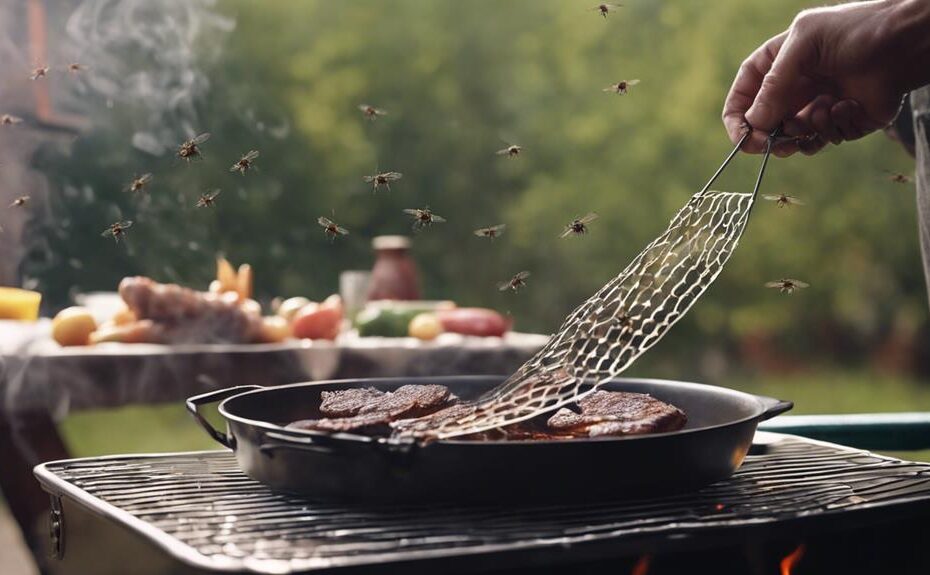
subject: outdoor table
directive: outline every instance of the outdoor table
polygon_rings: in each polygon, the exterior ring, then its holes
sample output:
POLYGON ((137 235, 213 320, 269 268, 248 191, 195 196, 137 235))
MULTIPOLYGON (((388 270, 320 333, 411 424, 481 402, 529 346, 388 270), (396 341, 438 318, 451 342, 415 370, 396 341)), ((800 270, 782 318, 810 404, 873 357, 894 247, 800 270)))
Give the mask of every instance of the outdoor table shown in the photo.
MULTIPOLYGON (((32 467, 42 462, 70 457, 55 424, 74 410, 181 402, 189 396, 235 385, 257 385, 272 386, 303 381, 368 377, 455 375, 506 375, 513 372, 546 343, 547 335, 511 333, 502 338, 480 338, 446 334, 429 343, 410 338, 342 337, 335 342, 295 340, 280 344, 196 345, 105 344, 93 347, 61 348, 50 339, 47 320, 34 324, 0 323, 0 410, 0 489, 28 542, 35 531, 36 519, 47 514, 49 502, 32 475, 32 467)), ((114 430, 114 433, 140 432, 136 430, 114 430)))

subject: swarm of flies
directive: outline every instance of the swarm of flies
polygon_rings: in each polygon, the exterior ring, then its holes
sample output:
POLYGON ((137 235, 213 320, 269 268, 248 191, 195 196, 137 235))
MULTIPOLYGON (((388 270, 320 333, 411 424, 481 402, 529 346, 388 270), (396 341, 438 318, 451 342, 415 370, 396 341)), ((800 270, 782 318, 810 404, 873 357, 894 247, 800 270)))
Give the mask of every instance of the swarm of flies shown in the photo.
POLYGON ((403 174, 396 172, 385 172, 368 176, 364 176, 364 181, 373 184, 373 191, 377 191, 382 186, 386 187, 387 190, 390 191, 390 182, 400 180, 403 176, 403 174))
POLYGON ((908 184, 914 181, 912 177, 899 172, 893 172, 888 170, 884 170, 887 175, 887 179, 892 182, 898 184, 908 184))
POLYGON ((8 207, 22 207, 26 205, 31 199, 29 195, 26 195, 15 198, 8 207))
POLYGON ((325 234, 332 240, 339 236, 349 235, 348 230, 329 219, 321 216, 317 220, 319 225, 323 228, 325 234))
POLYGON ((620 95, 624 95, 628 93, 630 87, 634 86, 640 83, 640 79, 634 79, 630 80, 622 80, 607 87, 603 89, 604 92, 608 92, 615 93, 620 95))
POLYGON ((414 220, 413 227, 415 231, 428 227, 435 223, 442 223, 446 221, 443 217, 436 215, 428 207, 420 209, 404 209, 403 212, 411 216, 414 220))
POLYGON ((788 207, 795 205, 804 205, 804 202, 795 197, 783 193, 775 195, 763 195, 764 200, 773 201, 779 208, 788 207))
POLYGON ((199 146, 206 142, 210 137, 210 133, 203 133, 182 143, 177 150, 177 156, 182 159, 189 161, 202 158, 202 154, 199 146))
POLYGON ((796 279, 783 278, 778 280, 765 283, 765 287, 774 289, 778 289, 780 293, 791 294, 798 290, 809 287, 809 284, 796 279))
POLYGON ((104 237, 112 237, 118 244, 121 238, 125 238, 126 230, 132 226, 133 222, 129 220, 125 221, 119 221, 112 224, 101 234, 104 237))
POLYGON ((220 194, 222 190, 216 189, 201 194, 194 207, 203 208, 210 208, 215 207, 216 199, 220 194))
POLYGON ((31 80, 37 80, 41 78, 47 78, 49 70, 49 66, 38 67, 34 68, 29 76, 31 80))
POLYGON ((621 7, 621 5, 616 3, 602 3, 595 6, 590 9, 592 11, 596 11, 606 19, 609 13, 621 7))
POLYGON ((125 191, 135 193, 144 191, 147 185, 152 181, 153 177, 152 173, 147 173, 136 177, 125 187, 125 191))
POLYGON ((358 106, 358 108, 368 120, 372 121, 376 120, 380 116, 388 115, 386 111, 367 104, 362 104, 358 106))
POLYGON ((254 160, 258 158, 260 154, 258 150, 251 150, 243 156, 230 167, 230 172, 238 172, 243 175, 249 170, 254 167, 254 160))
POLYGON ((0 125, 6 126, 15 125, 23 122, 22 118, 8 114, 2 114, 0 117, 0 125))
POLYGON ((502 156, 506 156, 510 158, 514 158, 519 156, 522 152, 523 149, 520 145, 511 144, 506 147, 497 151, 496 150, 496 155, 502 156))
POLYGON ((531 275, 529 271, 520 271, 507 281, 497 283, 498 291, 504 291, 511 290, 516 292, 525 287, 526 287, 526 281, 531 275))
POLYGON ((500 224, 492 226, 477 229, 473 232, 476 236, 481 237, 488 238, 492 240, 498 237, 504 233, 506 226, 505 224, 500 224))
POLYGON ((564 238, 571 236, 580 236, 586 234, 588 231, 588 225, 599 217, 596 213, 591 212, 582 217, 576 218, 567 225, 559 237, 564 238))

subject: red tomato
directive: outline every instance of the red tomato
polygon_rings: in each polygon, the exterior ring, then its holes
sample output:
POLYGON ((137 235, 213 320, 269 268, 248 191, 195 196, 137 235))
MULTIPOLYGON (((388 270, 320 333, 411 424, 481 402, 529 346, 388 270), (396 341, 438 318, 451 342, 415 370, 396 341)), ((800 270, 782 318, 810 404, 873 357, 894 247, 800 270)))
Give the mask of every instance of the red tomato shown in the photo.
POLYGON ((341 306, 329 305, 312 303, 306 305, 298 311, 293 320, 291 326, 294 337, 298 338, 334 340, 338 334, 343 315, 341 306))
POLYGON ((510 327, 510 322, 497 312, 489 309, 479 308, 456 308, 447 310, 438 310, 436 314, 444 330, 448 332, 477 336, 503 336, 510 327))

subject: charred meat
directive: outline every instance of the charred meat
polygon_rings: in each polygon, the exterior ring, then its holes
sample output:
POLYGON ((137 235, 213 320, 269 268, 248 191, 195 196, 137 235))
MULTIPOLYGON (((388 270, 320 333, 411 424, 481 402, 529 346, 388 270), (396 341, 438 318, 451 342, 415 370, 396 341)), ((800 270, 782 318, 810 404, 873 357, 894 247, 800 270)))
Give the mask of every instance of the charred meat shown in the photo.
POLYGON ((621 392, 597 391, 577 402, 577 412, 567 408, 560 409, 547 422, 547 428, 553 432, 585 437, 610 436, 665 432, 678 430, 684 426, 687 420, 686 415, 678 408, 645 394, 621 392))

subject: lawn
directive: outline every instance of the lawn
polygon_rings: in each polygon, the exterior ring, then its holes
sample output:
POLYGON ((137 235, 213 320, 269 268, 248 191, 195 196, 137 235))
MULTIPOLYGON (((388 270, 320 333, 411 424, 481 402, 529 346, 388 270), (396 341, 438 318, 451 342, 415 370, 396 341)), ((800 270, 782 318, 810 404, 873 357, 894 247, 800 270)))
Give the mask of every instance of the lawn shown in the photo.
MULTIPOLYGON (((930 383, 902 376, 877 375, 866 372, 835 370, 821 370, 800 374, 784 375, 730 376, 721 385, 754 393, 793 400, 796 406, 793 414, 916 411, 930 411, 930 383)), ((150 407, 128 407, 115 410, 82 412, 71 415, 62 423, 62 432, 73 454, 77 457, 117 453, 162 452, 217 448, 216 444, 195 424, 181 404, 150 407)), ((896 455, 930 461, 929 451, 896 455)))

